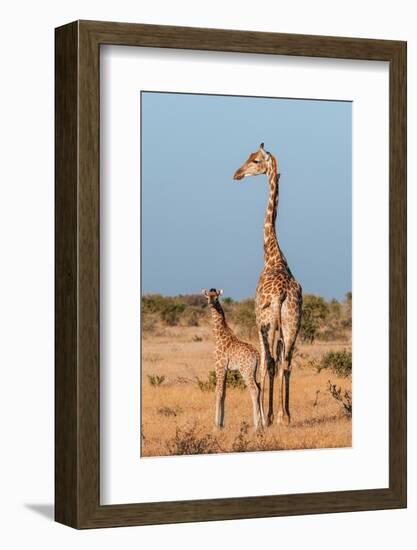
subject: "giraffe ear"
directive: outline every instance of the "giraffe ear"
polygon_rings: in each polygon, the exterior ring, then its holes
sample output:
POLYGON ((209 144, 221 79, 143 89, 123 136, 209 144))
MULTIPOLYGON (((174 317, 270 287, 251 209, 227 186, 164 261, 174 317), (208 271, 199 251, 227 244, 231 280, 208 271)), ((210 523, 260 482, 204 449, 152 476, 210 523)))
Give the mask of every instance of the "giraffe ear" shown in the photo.
POLYGON ((223 295, 224 292, 223 289, 220 289, 218 292, 218 294, 219 296, 223 295))
POLYGON ((202 295, 207 296, 207 289, 201 289, 201 291, 202 295))

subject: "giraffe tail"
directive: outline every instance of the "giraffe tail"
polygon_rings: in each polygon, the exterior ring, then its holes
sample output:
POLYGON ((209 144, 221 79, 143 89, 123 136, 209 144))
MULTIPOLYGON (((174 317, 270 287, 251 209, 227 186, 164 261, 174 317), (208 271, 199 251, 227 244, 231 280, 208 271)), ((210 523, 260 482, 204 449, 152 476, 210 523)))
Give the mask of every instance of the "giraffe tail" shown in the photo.
POLYGON ((256 360, 253 371, 253 377, 255 384, 259 390, 261 389, 260 372, 260 359, 259 355, 257 355, 256 360))
POLYGON ((278 333, 277 348, 277 359, 276 364, 275 375, 276 377, 279 370, 279 366, 284 362, 285 356, 285 346, 284 341, 281 332, 279 335, 278 333))

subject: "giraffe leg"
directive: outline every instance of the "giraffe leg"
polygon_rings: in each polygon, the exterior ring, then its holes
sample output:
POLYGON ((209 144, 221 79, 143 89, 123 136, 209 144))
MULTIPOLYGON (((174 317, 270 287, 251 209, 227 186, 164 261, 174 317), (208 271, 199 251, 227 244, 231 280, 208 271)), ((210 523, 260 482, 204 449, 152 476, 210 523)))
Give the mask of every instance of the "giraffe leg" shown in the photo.
POLYGON ((260 405, 259 401, 260 393, 259 387, 253 379, 249 384, 248 388, 249 388, 250 393, 252 401, 253 413, 253 420, 255 432, 261 427, 262 423, 260 411, 260 405))
POLYGON ((220 428, 224 427, 224 407, 226 387, 226 365, 220 365, 216 367, 216 393, 215 416, 215 427, 220 428))
POLYGON ((274 348, 275 336, 276 332, 275 329, 271 329, 270 323, 266 324, 267 325, 262 325, 261 330, 262 337, 269 379, 269 394, 268 417, 268 425, 272 424, 274 419, 273 408, 273 403, 274 383, 276 363, 275 359, 272 354, 274 353, 274 348))
POLYGON ((279 365, 278 376, 278 402, 277 409, 278 407, 277 420, 277 424, 289 424, 290 420, 289 416, 286 409, 286 394, 285 390, 286 384, 286 378, 284 365, 282 363, 279 365))
POLYGON ((287 368, 284 373, 285 383, 285 411, 287 415, 288 419, 289 423, 291 419, 290 414, 290 409, 289 405, 290 401, 290 381, 291 369, 287 368))
POLYGON ((284 343, 280 338, 277 343, 276 353, 277 359, 277 387, 277 424, 285 423, 284 396, 284 382, 283 359, 283 351, 284 343))
POLYGON ((257 360, 255 360, 254 367, 242 372, 244 379, 249 391, 251 397, 253 410, 253 420, 255 432, 261 425, 261 418, 262 420, 260 409, 260 388, 256 381, 257 360))
POLYGON ((264 394, 265 382, 267 370, 267 366, 265 357, 265 353, 263 344, 262 337, 260 338, 261 350, 261 354, 259 374, 259 384, 260 388, 259 397, 259 402, 261 421, 263 427, 266 427, 266 421, 264 411, 264 394))
POLYGON ((290 409, 290 383, 291 367, 289 359, 285 359, 280 365, 279 373, 278 378, 279 376, 279 410, 277 420, 277 424, 285 424, 289 425, 291 420, 290 409))
POLYGON ((284 345, 284 359, 282 362, 282 374, 283 382, 282 386, 283 404, 282 413, 278 420, 279 422, 289 424, 291 419, 290 410, 290 388, 291 366, 292 358, 295 346, 296 339, 298 335, 300 325, 302 310, 302 301, 301 292, 297 286, 290 300, 283 302, 282 315, 282 329, 284 345))
POLYGON ((269 395, 268 416, 268 425, 272 424, 274 420, 273 406, 274 388, 274 383, 275 377, 271 370, 270 369, 268 373, 269 375, 269 395))
POLYGON ((266 427, 267 423, 265 416, 264 407, 264 392, 266 373, 266 364, 265 367, 262 377, 263 375, 262 380, 260 385, 259 400, 260 409, 261 421, 263 427, 266 427))

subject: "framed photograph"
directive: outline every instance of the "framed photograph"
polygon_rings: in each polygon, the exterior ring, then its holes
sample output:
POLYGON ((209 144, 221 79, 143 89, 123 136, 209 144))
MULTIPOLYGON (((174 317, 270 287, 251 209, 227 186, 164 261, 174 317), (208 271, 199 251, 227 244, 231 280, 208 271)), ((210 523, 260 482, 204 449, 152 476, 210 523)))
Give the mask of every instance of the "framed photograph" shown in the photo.
POLYGON ((77 21, 56 29, 56 520, 77 529, 399 508, 406 507, 406 42, 85 21, 77 21))

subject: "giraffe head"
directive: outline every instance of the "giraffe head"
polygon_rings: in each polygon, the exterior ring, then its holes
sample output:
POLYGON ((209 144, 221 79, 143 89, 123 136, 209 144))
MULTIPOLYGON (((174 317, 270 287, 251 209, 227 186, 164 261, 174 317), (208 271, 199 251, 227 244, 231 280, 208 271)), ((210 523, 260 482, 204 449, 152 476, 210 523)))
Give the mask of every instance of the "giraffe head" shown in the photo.
POLYGON ((209 305, 212 304, 216 304, 218 301, 219 296, 223 295, 223 289, 217 290, 215 288, 211 288, 210 290, 206 289, 202 289, 202 293, 206 298, 209 305))
POLYGON ((273 157, 270 152, 264 150, 264 143, 261 143, 259 149, 255 152, 250 154, 247 160, 234 174, 233 179, 240 180, 248 176, 254 176, 262 174, 265 174, 273 161, 273 157))

